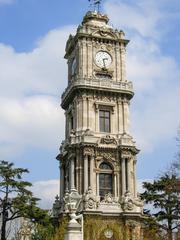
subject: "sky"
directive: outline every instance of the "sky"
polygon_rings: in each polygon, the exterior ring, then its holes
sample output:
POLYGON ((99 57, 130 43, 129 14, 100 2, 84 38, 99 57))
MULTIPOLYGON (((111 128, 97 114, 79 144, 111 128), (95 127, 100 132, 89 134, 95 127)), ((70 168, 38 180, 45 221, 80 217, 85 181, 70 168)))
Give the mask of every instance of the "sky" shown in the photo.
MULTIPOLYGON (((85 13, 91 9, 88 0, 0 0, 0 159, 15 163, 15 166, 27 168, 31 171, 25 178, 34 184, 33 190, 35 194, 43 199, 41 203, 44 208, 50 207, 59 188, 59 170, 56 158, 60 144, 64 137, 64 113, 60 106, 60 97, 67 84, 67 66, 64 57, 66 41, 70 33, 74 33, 76 28, 80 24, 85 13)), ((147 179, 154 179, 167 168, 177 152, 176 140, 175 140, 180 122, 180 30, 179 26, 180 18, 180 0, 170 0, 103 0, 101 8, 102 12, 108 14, 112 26, 125 32, 126 38, 131 40, 127 48, 127 79, 133 82, 135 95, 131 103, 131 131, 141 152, 138 156, 137 169, 137 175, 140 182, 147 179)))

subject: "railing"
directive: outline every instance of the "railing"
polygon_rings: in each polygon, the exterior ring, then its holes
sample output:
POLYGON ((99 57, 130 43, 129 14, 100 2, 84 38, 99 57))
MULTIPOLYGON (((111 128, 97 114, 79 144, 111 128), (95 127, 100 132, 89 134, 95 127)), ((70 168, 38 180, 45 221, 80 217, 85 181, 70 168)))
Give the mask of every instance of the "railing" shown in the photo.
POLYGON ((114 90, 123 90, 133 92, 133 87, 132 82, 118 82, 112 81, 108 79, 101 79, 81 78, 77 78, 73 80, 72 81, 65 90, 62 95, 62 99, 63 99, 67 96, 69 92, 73 87, 80 86, 88 86, 100 88, 104 88, 114 90))

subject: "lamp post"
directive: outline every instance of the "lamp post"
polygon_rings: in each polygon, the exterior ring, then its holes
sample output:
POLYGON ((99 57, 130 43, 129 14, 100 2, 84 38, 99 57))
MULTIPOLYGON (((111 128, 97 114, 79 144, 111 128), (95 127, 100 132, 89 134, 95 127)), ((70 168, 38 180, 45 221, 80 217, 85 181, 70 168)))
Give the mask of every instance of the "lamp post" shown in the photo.
POLYGON ((83 240, 83 216, 81 215, 76 215, 76 213, 77 211, 82 198, 82 196, 78 194, 77 190, 76 189, 72 189, 70 193, 66 195, 66 199, 64 199, 65 203, 65 209, 68 209, 68 212, 71 219, 68 224, 67 229, 65 236, 65 240, 83 240), (77 219, 81 219, 81 226, 77 221, 77 219))

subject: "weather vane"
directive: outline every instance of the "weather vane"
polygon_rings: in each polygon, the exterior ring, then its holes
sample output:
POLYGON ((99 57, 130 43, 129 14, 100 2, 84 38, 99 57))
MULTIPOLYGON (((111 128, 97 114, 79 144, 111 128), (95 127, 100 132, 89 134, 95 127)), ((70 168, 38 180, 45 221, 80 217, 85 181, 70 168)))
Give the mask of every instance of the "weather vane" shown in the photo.
POLYGON ((97 11, 99 12, 100 11, 100 7, 102 0, 87 0, 92 3, 91 4, 90 6, 94 6, 94 11, 98 10, 97 11))

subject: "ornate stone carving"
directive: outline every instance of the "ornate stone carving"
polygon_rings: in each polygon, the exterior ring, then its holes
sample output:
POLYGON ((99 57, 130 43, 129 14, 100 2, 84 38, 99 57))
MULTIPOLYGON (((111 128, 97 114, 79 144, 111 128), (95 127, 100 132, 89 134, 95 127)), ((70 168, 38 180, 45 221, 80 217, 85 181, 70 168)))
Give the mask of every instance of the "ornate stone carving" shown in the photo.
POLYGON ((130 151, 128 150, 123 150, 121 153, 121 157, 124 158, 128 158, 128 159, 132 157, 132 155, 130 151))
POLYGON ((113 144, 117 145, 117 142, 115 138, 110 136, 111 135, 106 135, 106 136, 101 138, 100 143, 103 144, 113 144))
POLYGON ((64 203, 64 211, 67 213, 71 213, 71 211, 77 210, 79 206, 80 202, 80 201, 82 197, 77 191, 78 190, 73 189, 75 190, 71 190, 71 192, 67 191, 66 190, 65 195, 63 199, 64 203))
POLYGON ((93 136, 93 131, 89 129, 86 129, 84 133, 85 136, 93 136))
POLYGON ((53 217, 58 218, 59 215, 61 210, 61 205, 60 200, 58 194, 55 198, 55 203, 54 201, 52 212, 53 210, 53 217))
POLYGON ((115 154, 115 152, 111 151, 113 152, 107 151, 97 151, 96 160, 99 161, 103 159, 107 160, 108 161, 116 161, 115 154))
POLYGON ((83 198, 84 209, 86 210, 91 209, 89 210, 96 209, 97 209, 98 205, 98 201, 95 195, 94 195, 92 190, 90 186, 89 188, 84 195, 83 198))
POLYGON ((126 211, 133 211, 142 213, 143 209, 143 203, 140 198, 134 198, 128 190, 127 193, 126 191, 120 202, 123 210, 126 211))
POLYGON ((107 193, 109 194, 106 194, 103 201, 101 202, 104 203, 117 203, 118 202, 117 199, 114 198, 111 193, 107 193))
POLYGON ((88 155, 93 156, 94 154, 94 149, 90 147, 85 147, 83 151, 84 155, 88 155))
POLYGON ((122 198, 121 202, 122 208, 124 211, 132 211, 134 207, 133 200, 130 192, 128 191, 127 191, 122 198))

